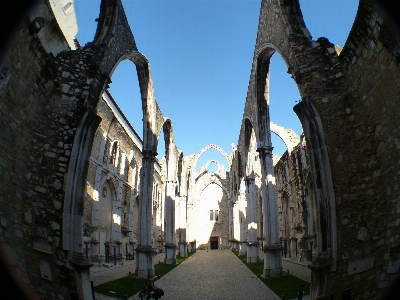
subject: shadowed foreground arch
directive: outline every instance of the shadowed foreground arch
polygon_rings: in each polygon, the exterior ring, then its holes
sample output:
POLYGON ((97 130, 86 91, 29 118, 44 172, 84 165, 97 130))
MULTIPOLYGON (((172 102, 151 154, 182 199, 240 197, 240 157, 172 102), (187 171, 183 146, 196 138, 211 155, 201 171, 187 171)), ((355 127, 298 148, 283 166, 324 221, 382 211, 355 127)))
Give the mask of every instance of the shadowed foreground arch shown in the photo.
MULTIPOLYGON (((84 183, 87 173, 87 163, 94 137, 93 133, 98 126, 98 122, 88 116, 93 115, 98 101, 110 82, 111 75, 121 61, 126 60, 132 61, 136 66, 141 94, 143 113, 143 134, 142 163, 139 218, 139 245, 136 250, 138 255, 136 275, 143 278, 151 278, 155 276, 154 270, 153 253, 151 238, 151 226, 152 212, 150 208, 152 203, 153 181, 154 166, 157 147, 157 130, 163 118, 155 99, 150 67, 149 63, 145 56, 138 51, 133 35, 130 30, 122 4, 120 0, 103 0, 101 4, 99 20, 94 42, 87 44, 83 49, 78 49, 77 53, 66 53, 72 56, 86 52, 88 54, 80 58, 92 65, 91 69, 86 70, 87 82, 90 87, 85 95, 87 112, 78 127, 68 171, 66 186, 65 201, 63 220, 64 227, 63 236, 63 248, 74 253, 71 257, 78 257, 72 261, 79 261, 77 269, 82 269, 82 252, 81 217, 83 209, 84 183), (69 225, 72 220, 75 227, 69 225)), ((87 285, 82 280, 79 284, 87 285)), ((67 72, 72 70, 65 69, 62 71, 67 72)), ((88 289, 83 287, 82 291, 88 289)))
MULTIPOLYGON (((248 91, 243 115, 252 120, 257 137, 262 166, 263 198, 264 204, 272 207, 263 207, 265 221, 264 232, 267 243, 264 276, 272 268, 279 269, 277 255, 272 252, 281 252, 280 246, 272 247, 276 239, 268 239, 277 233, 276 211, 274 207, 274 175, 271 161, 272 149, 270 138, 271 126, 268 112, 269 94, 270 58, 276 51, 282 57, 298 88, 302 100, 294 108, 302 124, 311 166, 310 182, 314 185, 308 191, 314 193, 307 198, 313 203, 307 203, 315 224, 316 245, 313 246, 314 255, 311 265, 311 299, 326 293, 338 298, 352 295, 366 299, 379 297, 390 283, 390 275, 399 272, 391 267, 397 258, 398 239, 386 230, 391 226, 378 226, 375 215, 367 210, 368 206, 378 206, 377 212, 394 221, 398 214, 393 212, 389 218, 385 207, 394 207, 395 203, 383 199, 388 192, 393 197, 390 174, 397 178, 391 167, 398 157, 398 152, 389 150, 387 146, 391 144, 394 150, 392 131, 400 122, 387 114, 388 110, 397 111, 396 105, 389 99, 398 99, 398 86, 393 85, 393 79, 385 80, 370 70, 380 69, 381 64, 394 66, 390 76, 399 78, 398 60, 394 54, 399 52, 399 32, 385 12, 377 5, 379 1, 361 0, 354 23, 342 52, 338 55, 333 44, 326 38, 313 39, 304 22, 298 1, 279 0, 275 1, 262 1, 256 44, 248 91), (382 247, 373 242, 370 224, 374 224, 375 233, 378 229, 389 234, 382 241, 382 247), (356 279, 360 277, 369 278, 369 285, 359 285, 356 279), (383 126, 388 130, 381 134, 383 126)), ((245 138, 242 125, 237 149, 242 149, 245 138)), ((285 143, 290 153, 291 146, 285 143)))

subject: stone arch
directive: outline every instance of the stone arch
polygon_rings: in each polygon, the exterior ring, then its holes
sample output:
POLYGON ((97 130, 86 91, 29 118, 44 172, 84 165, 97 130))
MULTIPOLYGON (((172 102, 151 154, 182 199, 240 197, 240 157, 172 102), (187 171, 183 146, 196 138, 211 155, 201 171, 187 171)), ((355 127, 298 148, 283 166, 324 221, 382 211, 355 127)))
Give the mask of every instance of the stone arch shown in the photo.
POLYGON ((158 132, 156 146, 158 146, 159 139, 161 135, 161 130, 162 130, 164 134, 165 150, 166 160, 168 161, 170 153, 171 155, 175 144, 174 139, 174 132, 172 124, 172 120, 170 118, 164 117, 163 120, 162 124, 159 124, 159 127, 157 131, 158 132))
POLYGON ((313 179, 314 199, 315 202, 313 206, 318 213, 315 220, 318 225, 316 234, 317 236, 317 248, 320 253, 331 253, 332 259, 336 260, 337 246, 336 217, 336 204, 329 155, 326 143, 321 120, 317 111, 307 96, 301 102, 296 105, 294 109, 300 120, 303 126, 307 142, 310 155, 311 173, 313 179))
MULTIPOLYGON (((244 167, 247 168, 248 152, 252 151, 251 150, 251 141, 253 130, 253 126, 251 122, 248 118, 245 119, 244 130, 244 152, 243 154, 244 158, 243 163, 244 161, 244 167)), ((247 174, 246 170, 245 173, 246 174, 247 174)))
MULTIPOLYGON (((324 221, 319 225, 324 233, 317 234, 317 249, 318 255, 324 263, 324 268, 317 264, 313 264, 312 288, 311 297, 325 293, 327 280, 323 272, 330 268, 333 272, 336 268, 337 242, 336 205, 328 149, 328 142, 332 149, 334 140, 326 141, 323 125, 330 124, 334 118, 326 104, 332 102, 331 110, 338 103, 333 101, 347 88, 332 88, 342 77, 342 66, 334 47, 326 38, 320 38, 316 41, 311 41, 311 36, 304 23, 298 0, 290 1, 279 0, 272 3, 262 2, 257 40, 245 109, 245 114, 253 113, 256 119, 256 130, 259 140, 260 158, 267 161, 266 165, 261 168, 267 176, 273 176, 273 168, 268 156, 272 156, 272 150, 270 138, 270 118, 268 110, 269 92, 269 68, 271 56, 276 52, 282 57, 299 90, 302 101, 293 108, 300 119, 310 151, 312 174, 315 188, 314 190, 316 201, 320 206, 316 208, 319 214, 318 218, 324 221), (318 110, 321 110, 323 119, 319 117, 318 110), (275 20, 273 26, 270 20, 275 20)), ((276 221, 269 221, 268 226, 275 232, 276 221)), ((275 208, 269 209, 270 216, 275 216, 275 208)), ((272 199, 274 187, 272 183, 269 195, 272 199)), ((334 133, 331 128, 325 127, 330 133, 334 133)), ((274 200, 269 204, 274 206, 274 200)))
POLYGON ((264 258, 264 276, 280 276, 282 272, 282 264, 280 252, 278 214, 272 153, 270 116, 269 111, 269 92, 270 58, 277 51, 288 67, 288 73, 291 74, 299 89, 300 95, 304 95, 311 91, 312 73, 312 69, 305 70, 304 65, 311 66, 317 66, 325 53, 319 57, 313 57, 309 60, 305 58, 304 51, 311 48, 311 37, 303 21, 298 1, 287 1, 279 0, 274 2, 262 2, 254 57, 244 115, 252 115, 256 121, 254 125, 258 143, 258 149, 260 158, 263 187, 264 232, 265 236, 264 258))
MULTIPOLYGON (((75 77, 77 84, 85 83, 87 87, 76 97, 80 100, 83 110, 73 113, 79 121, 75 135, 65 184, 65 191, 63 215, 63 249, 67 251, 68 257, 78 273, 76 277, 79 286, 86 286, 90 283, 79 274, 87 272, 91 264, 85 260, 83 252, 83 237, 82 233, 85 186, 85 181, 88 171, 88 163, 96 131, 101 119, 96 115, 95 110, 101 96, 108 87, 112 73, 121 61, 130 60, 136 65, 142 102, 143 118, 143 141, 142 154, 143 166, 146 170, 143 174, 141 182, 141 202, 140 209, 151 203, 154 162, 157 148, 157 121, 160 111, 155 99, 150 65, 146 57, 138 51, 123 8, 121 0, 102 0, 98 25, 94 41, 75 51, 61 54, 55 59, 62 60, 64 55, 83 62, 88 68, 82 69, 79 78, 75 77)), ((140 272, 140 276, 149 277, 154 277, 154 269, 151 257, 144 250, 143 254, 149 262, 140 272)), ((143 235, 139 229, 139 243, 145 247, 150 246, 151 233, 147 228, 143 235)), ((151 212, 143 208, 141 227, 146 228, 147 219, 151 218, 151 212)), ((64 72, 76 72, 71 65, 64 68, 64 72)), ((90 294, 82 295, 82 298, 89 298, 90 294)), ((77 289, 86 291, 86 287, 82 287, 77 289)), ((61 71, 58 76, 62 76, 61 71)))
POLYGON ((183 152, 180 152, 177 165, 177 178, 179 190, 178 191, 178 195, 181 196, 186 196, 187 194, 187 189, 186 174, 186 170, 184 162, 184 157, 183 152))
POLYGON ((224 157, 226 160, 228 164, 229 167, 230 163, 230 160, 228 156, 224 150, 218 146, 214 144, 209 144, 202 149, 196 154, 193 165, 196 167, 197 162, 200 156, 205 152, 210 149, 214 149, 221 153, 224 157))
POLYGON ((217 179, 214 181, 211 180, 213 179, 210 179, 204 183, 201 188, 199 194, 201 194, 209 185, 214 184, 218 185, 226 194, 227 195, 229 195, 227 188, 217 179))
POLYGON ((157 106, 155 98, 150 66, 148 59, 138 51, 134 38, 129 26, 121 0, 102 0, 100 7, 100 15, 98 19, 98 25, 93 43, 95 45, 102 48, 103 51, 101 59, 98 63, 99 71, 103 75, 106 85, 110 82, 110 78, 119 63, 125 60, 130 60, 135 64, 137 71, 142 101, 143 115, 143 151, 147 150, 156 151, 157 143, 156 134, 157 122, 156 118, 157 110, 157 106))
MULTIPOLYGON (((324 232, 330 232, 324 235, 319 233, 317 244, 325 244, 324 252, 320 247, 317 251, 332 271, 336 268, 337 239, 336 226, 336 212, 332 178, 326 142, 323 132, 323 124, 316 110, 322 106, 315 107, 314 104, 326 97, 324 102, 329 101, 334 93, 327 94, 320 91, 329 89, 333 82, 320 82, 314 74, 315 67, 308 68, 304 66, 318 66, 319 70, 331 70, 323 75, 334 79, 338 71, 334 71, 333 65, 338 64, 337 55, 333 46, 326 38, 321 38, 316 42, 311 40, 311 36, 304 23, 298 0, 284 2, 278 1, 273 3, 262 2, 259 27, 250 86, 255 92, 255 104, 258 120, 257 124, 261 146, 270 146, 270 138, 268 134, 273 128, 265 130, 260 126, 270 123, 268 111, 269 67, 271 56, 277 51, 288 67, 288 73, 291 74, 299 90, 302 101, 293 108, 300 119, 311 154, 311 165, 313 182, 320 178, 314 186, 319 183, 320 190, 314 188, 315 202, 319 203, 320 207, 315 206, 316 211, 320 212, 319 218, 324 220, 324 232), (263 27, 264 21, 277 19, 275 26, 263 27), (318 90, 311 88, 316 85, 320 86, 318 90)), ((324 293, 326 285, 326 277, 313 275, 312 290, 311 295, 313 297, 324 293)), ((321 274, 323 268, 314 267, 313 272, 321 274)), ((272 150, 266 152, 272 155, 272 150)), ((288 149, 289 145, 284 141, 288 149)), ((324 117, 325 121, 330 118, 324 117)), ((320 75, 323 71, 318 71, 320 75)))
POLYGON ((108 173, 107 175, 102 178, 99 184, 99 188, 100 187, 107 181, 111 181, 115 189, 116 190, 117 190, 118 182, 112 174, 108 173))
POLYGON ((278 125, 272 122, 270 122, 270 128, 271 132, 275 133, 278 137, 280 137, 286 146, 288 150, 289 153, 291 153, 294 147, 298 145, 300 141, 299 137, 292 129, 288 129, 278 125))
POLYGON ((116 167, 118 167, 119 162, 120 148, 119 141, 116 139, 115 139, 111 142, 110 153, 110 159, 108 163, 113 165, 116 167))
MULTIPOLYGON (((94 70, 87 73, 88 79, 92 86, 88 95, 87 111, 83 114, 75 136, 66 184, 65 203, 63 219, 64 228, 73 228, 68 220, 74 220, 73 214, 77 214, 79 219, 83 210, 84 180, 87 174, 87 162, 90 154, 95 132, 100 121, 99 117, 94 112, 101 95, 108 86, 112 73, 121 61, 129 59, 136 65, 142 100, 144 129, 143 142, 143 153, 149 152, 154 153, 156 149, 156 106, 149 62, 145 56, 138 51, 123 8, 120 0, 102 0, 101 5, 100 16, 94 42, 87 44, 85 48, 94 48, 95 54, 87 59, 94 65, 94 70)), ((71 232, 63 231, 63 244, 65 250, 72 250, 74 243, 77 252, 81 252, 82 244, 81 240, 75 240, 79 235, 71 232)))
MULTIPOLYGON (((210 163, 214 163, 217 164, 219 170, 219 165, 220 165, 218 161, 214 160, 209 160, 207 163, 206 161, 205 168, 208 172, 208 167, 208 166, 210 163)), ((209 172, 210 173, 216 173, 214 172, 209 172)))

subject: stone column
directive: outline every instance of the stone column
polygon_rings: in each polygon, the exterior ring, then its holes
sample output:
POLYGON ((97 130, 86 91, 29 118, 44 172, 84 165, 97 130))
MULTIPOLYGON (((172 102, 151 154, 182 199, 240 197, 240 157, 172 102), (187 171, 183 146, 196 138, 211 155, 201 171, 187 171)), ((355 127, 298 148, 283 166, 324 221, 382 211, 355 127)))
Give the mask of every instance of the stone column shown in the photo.
POLYGON ((282 264, 281 247, 279 239, 278 218, 278 211, 276 197, 276 190, 272 154, 272 146, 265 146, 257 149, 260 154, 260 158, 262 175, 262 188, 263 210, 263 219, 265 242, 263 250, 264 252, 264 264, 263 277, 278 277, 282 275, 282 264))
MULTIPOLYGON (((99 239, 100 241, 98 226, 99 226, 98 221, 99 206, 100 196, 101 191, 100 190, 100 186, 101 176, 103 168, 102 163, 103 165, 103 155, 106 143, 103 137, 100 144, 99 157, 97 162, 98 164, 96 168, 95 187, 93 202, 92 213, 92 225, 94 229, 92 233, 92 256, 100 254, 100 250, 99 239)), ((101 131, 98 131, 99 135, 101 131)))
POLYGON ((190 198, 190 194, 189 192, 186 206, 187 204, 187 213, 186 232, 186 241, 190 241, 189 242, 187 247, 189 252, 194 252, 193 245, 194 235, 192 232, 192 215, 192 206, 190 198))
POLYGON ((240 246, 240 255, 246 255, 247 253, 247 226, 246 205, 246 188, 244 179, 241 180, 239 199, 238 201, 239 203, 239 214, 240 236, 240 240, 239 238, 240 246))
POLYGON ((121 207, 122 203, 122 193, 123 181, 118 179, 117 180, 116 193, 116 197, 112 203, 113 208, 112 211, 111 240, 113 243, 117 242, 121 242, 121 233, 122 211, 121 207))
POLYGON ((175 234, 175 190, 176 182, 172 180, 168 180, 166 183, 165 211, 165 232, 166 236, 165 251, 165 255, 164 264, 176 264, 176 255, 175 234))
POLYGON ((153 258, 156 252, 156 249, 152 248, 152 238, 151 234, 152 226, 152 201, 153 181, 155 157, 157 153, 150 150, 145 150, 143 153, 141 175, 141 183, 139 209, 138 247, 136 249, 137 256, 136 265, 136 276, 145 279, 152 279, 155 277, 154 260, 153 258))
POLYGON ((134 213, 133 212, 135 204, 137 188, 136 179, 137 170, 137 166, 135 166, 132 171, 132 180, 131 184, 133 188, 131 190, 130 200, 129 217, 129 247, 128 251, 133 253, 134 241, 133 230, 134 232, 134 221, 133 217, 134 213))
POLYGON ((252 263, 257 262, 257 251, 258 247, 257 234, 256 209, 255 194, 254 196, 255 179, 252 177, 246 177, 247 197, 247 263, 252 263))
POLYGON ((233 207, 232 190, 230 190, 228 198, 229 199, 228 204, 228 238, 229 248, 232 249, 233 245, 232 246, 233 240, 233 214, 232 216, 233 211, 233 207))
POLYGON ((322 295, 326 293, 327 281, 328 276, 331 270, 330 270, 333 264, 333 259, 330 258, 328 254, 321 254, 316 256, 314 260, 308 266, 311 270, 311 280, 310 299, 314 299, 318 296, 322 295))
POLYGON ((179 255, 182 257, 187 257, 187 250, 186 229, 186 204, 187 206, 186 196, 183 196, 179 197, 180 202, 179 209, 179 255))
POLYGON ((92 233, 92 256, 94 256, 100 254, 99 243, 99 239, 100 241, 98 226, 99 226, 98 221, 99 208, 98 210, 99 202, 99 198, 98 193, 96 193, 94 198, 92 210, 92 225, 94 229, 92 233))
POLYGON ((74 252, 73 255, 72 260, 69 261, 74 270, 76 278, 77 288, 78 295, 79 299, 93 299, 92 292, 90 281, 90 268, 94 265, 86 260, 85 254, 83 252, 79 253, 74 252))
POLYGON ((236 250, 239 250, 239 246, 238 242, 240 241, 240 228, 239 209, 239 205, 238 200, 233 203, 233 240, 234 248, 236 248, 236 250))
POLYGON ((194 252, 194 238, 195 236, 193 230, 192 225, 193 219, 193 213, 192 213, 194 198, 193 192, 194 186, 193 178, 194 178, 193 174, 194 172, 192 167, 190 167, 189 172, 189 176, 187 190, 187 197, 186 202, 187 210, 186 208, 187 213, 186 220, 186 239, 187 243, 189 240, 189 243, 187 247, 189 252, 194 252))

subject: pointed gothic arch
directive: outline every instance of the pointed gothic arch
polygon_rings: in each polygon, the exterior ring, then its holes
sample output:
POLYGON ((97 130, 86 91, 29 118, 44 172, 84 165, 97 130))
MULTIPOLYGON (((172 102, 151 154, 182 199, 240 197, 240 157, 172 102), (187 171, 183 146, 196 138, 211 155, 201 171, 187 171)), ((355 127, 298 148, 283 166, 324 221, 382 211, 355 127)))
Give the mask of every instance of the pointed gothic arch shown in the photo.
POLYGON ((228 164, 229 167, 230 165, 230 161, 229 157, 223 149, 218 146, 214 144, 210 144, 206 146, 197 153, 194 160, 194 166, 196 167, 197 162, 200 156, 205 152, 210 149, 214 149, 222 154, 226 160, 228 164))

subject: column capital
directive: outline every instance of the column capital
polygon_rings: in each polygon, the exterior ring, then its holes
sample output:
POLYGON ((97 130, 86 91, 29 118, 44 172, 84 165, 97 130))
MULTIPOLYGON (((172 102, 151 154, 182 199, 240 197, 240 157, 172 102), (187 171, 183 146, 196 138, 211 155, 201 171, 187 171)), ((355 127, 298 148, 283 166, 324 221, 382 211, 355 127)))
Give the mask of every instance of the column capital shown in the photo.
POLYGON ((246 176, 245 179, 247 185, 254 184, 255 182, 255 178, 252 176, 246 176))
POLYGON ((272 157, 272 151, 274 147, 270 146, 264 146, 257 148, 257 150, 256 151, 260 153, 263 159, 268 155, 268 156, 272 157))
POLYGON ((143 159, 153 159, 159 154, 155 151, 151 150, 144 150, 143 149, 142 154, 143 159))
POLYGON ((263 251, 266 252, 275 252, 280 251, 284 248, 279 244, 273 244, 271 245, 267 245, 263 247, 263 251))
POLYGON ((72 259, 68 261, 73 267, 76 271, 83 272, 88 272, 90 267, 92 267, 94 264, 90 262, 86 259, 86 257, 83 252, 77 253, 78 252, 73 252, 72 259))
POLYGON ((146 245, 144 246, 138 245, 138 247, 134 250, 138 253, 150 253, 154 254, 158 253, 158 248, 154 248, 150 245, 146 245))

